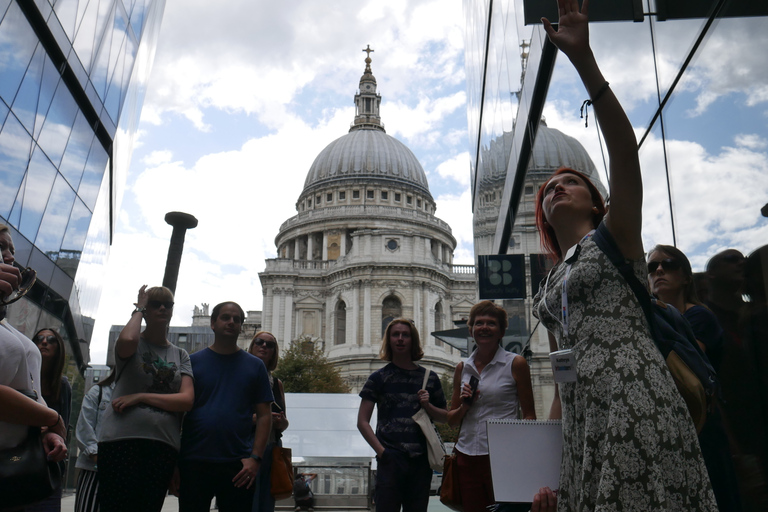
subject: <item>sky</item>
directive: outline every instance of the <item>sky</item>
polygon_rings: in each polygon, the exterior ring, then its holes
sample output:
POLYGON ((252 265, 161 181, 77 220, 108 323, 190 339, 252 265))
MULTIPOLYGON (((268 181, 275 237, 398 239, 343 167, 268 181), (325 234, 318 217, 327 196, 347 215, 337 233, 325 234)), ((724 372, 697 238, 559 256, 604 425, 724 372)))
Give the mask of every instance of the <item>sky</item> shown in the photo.
MULTIPOLYGON (((159 285, 162 281, 171 229, 163 220, 169 210, 194 214, 200 225, 187 233, 177 289, 173 325, 190 325, 193 306, 235 300, 247 310, 261 310, 262 293, 258 277, 266 258, 276 257, 274 240, 282 223, 296 214, 296 202, 313 159, 327 144, 347 133, 354 116, 353 97, 365 66, 363 48, 370 44, 373 71, 382 97, 381 116, 388 134, 405 143, 421 161, 437 204, 436 215, 451 226, 458 243, 453 261, 473 264, 470 171, 464 56, 464 16, 461 2, 440 0, 338 1, 329 4, 310 0, 270 2, 264 0, 168 1, 114 238, 91 347, 92 363, 105 362, 109 326, 127 322, 141 284, 159 285)), ((704 57, 695 60, 670 108, 667 145, 678 224, 678 245, 690 254, 695 269, 701 269, 709 256, 728 245, 750 251, 768 238, 768 226, 758 209, 768 201, 768 104, 768 54, 752 48, 768 48, 766 21, 723 20, 705 44, 704 57)), ((611 24, 592 30, 594 52, 640 136, 647 125, 656 96, 648 34, 632 24, 611 24)), ((545 114, 547 124, 579 139, 599 165, 601 149, 592 124, 586 129, 577 114, 586 93, 565 58, 557 61, 545 114)), ((655 131, 641 153, 645 181, 644 236, 645 247, 671 242, 660 139, 655 131)), ((655 39, 662 50, 658 64, 662 84, 669 83, 701 25, 701 21, 663 23, 655 39)), ((517 27, 521 38, 530 39, 531 27, 517 27)))

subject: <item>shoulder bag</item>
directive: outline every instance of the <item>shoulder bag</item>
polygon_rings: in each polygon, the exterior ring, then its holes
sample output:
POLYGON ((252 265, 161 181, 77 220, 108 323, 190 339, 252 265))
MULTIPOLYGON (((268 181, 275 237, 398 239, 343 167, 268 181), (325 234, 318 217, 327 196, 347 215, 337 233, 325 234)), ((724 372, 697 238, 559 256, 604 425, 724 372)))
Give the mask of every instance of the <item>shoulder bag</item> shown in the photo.
POLYGON ((280 500, 288 498, 293 494, 293 481, 292 452, 290 448, 286 448, 279 446, 273 446, 272 452, 271 485, 271 493, 275 500, 280 500))
MULTIPOLYGON (((431 419, 424 408, 422 406, 417 413, 412 416, 412 420, 418 424, 425 436, 427 443, 427 448, 430 467, 435 471, 443 471, 443 460, 446 455, 444 444, 431 419)), ((430 369, 424 368, 425 374, 421 389, 426 389, 430 373, 430 369)))
POLYGON ((652 297, 647 289, 634 274, 631 264, 624 258, 611 234, 601 221, 593 236, 593 240, 618 270, 633 291, 643 310, 650 329, 651 336, 665 361, 679 392, 683 398, 696 428, 697 432, 701 431, 712 405, 714 397, 719 396, 719 386, 716 374, 708 359, 699 346, 689 324, 678 310, 672 306, 652 297))
MULTIPOLYGON (((48 461, 43 445, 41 427, 29 427, 27 436, 18 446, 0 451, 0 495, 2 499, 1 507, 11 508, 25 506, 45 499, 61 486, 61 472, 58 463, 48 461)), ((18 391, 32 399, 36 400, 36 392, 32 390, 18 391)))

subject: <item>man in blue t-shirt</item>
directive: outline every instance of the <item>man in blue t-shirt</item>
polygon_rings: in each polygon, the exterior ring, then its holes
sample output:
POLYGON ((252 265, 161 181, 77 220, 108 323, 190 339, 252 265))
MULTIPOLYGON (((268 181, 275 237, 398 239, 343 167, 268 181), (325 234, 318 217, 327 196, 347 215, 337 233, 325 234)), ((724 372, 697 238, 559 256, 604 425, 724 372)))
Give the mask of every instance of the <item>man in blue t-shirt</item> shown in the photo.
POLYGON ((180 487, 179 502, 181 512, 209 512, 214 495, 221 512, 251 512, 254 488, 271 425, 270 405, 273 399, 266 368, 261 360, 237 347, 237 340, 245 315, 241 307, 233 302, 225 302, 214 307, 211 317, 211 327, 215 335, 214 344, 190 356, 195 380, 195 400, 193 408, 184 419, 179 460, 180 487), (257 419, 255 437, 253 418, 254 411, 257 419))

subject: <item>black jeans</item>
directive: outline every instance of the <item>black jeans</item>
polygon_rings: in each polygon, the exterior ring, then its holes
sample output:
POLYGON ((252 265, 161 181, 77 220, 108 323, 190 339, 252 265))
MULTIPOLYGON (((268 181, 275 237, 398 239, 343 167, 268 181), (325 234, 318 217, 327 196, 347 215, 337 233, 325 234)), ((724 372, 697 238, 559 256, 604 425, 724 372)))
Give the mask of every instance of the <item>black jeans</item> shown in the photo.
POLYGON ((216 497, 219 512, 251 512, 256 482, 249 489, 245 487, 236 488, 232 480, 243 467, 242 462, 238 461, 221 463, 197 461, 185 461, 179 463, 180 480, 179 499, 180 512, 209 512, 213 498, 216 497))
POLYGON ((403 512, 426 512, 429 500, 429 491, 433 472, 429 465, 428 456, 424 454, 416 457, 410 457, 405 453, 390 449, 386 449, 382 456, 378 458, 378 466, 376 479, 375 500, 377 512, 399 512, 402 506, 403 512))

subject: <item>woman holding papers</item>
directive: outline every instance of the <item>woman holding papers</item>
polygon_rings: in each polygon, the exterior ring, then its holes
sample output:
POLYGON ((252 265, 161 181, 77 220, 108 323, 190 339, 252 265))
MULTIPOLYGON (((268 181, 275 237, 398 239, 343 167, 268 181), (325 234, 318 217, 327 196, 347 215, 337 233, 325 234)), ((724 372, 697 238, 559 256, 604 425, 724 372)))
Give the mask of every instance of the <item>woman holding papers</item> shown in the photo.
POLYGON ((482 301, 471 308, 468 324, 477 347, 465 362, 460 363, 455 370, 451 411, 447 414, 448 424, 461 425, 458 440, 455 447, 460 476, 460 485, 462 504, 465 512, 486 512, 486 507, 495 503, 492 482, 486 423, 490 419, 518 419, 521 411, 523 419, 536 419, 529 368, 526 361, 522 356, 506 351, 500 344, 508 325, 507 314, 505 310, 489 301, 482 301))
POLYGON ((568 350, 576 366, 576 376, 558 385, 553 411, 562 411, 564 441, 557 511, 717 511, 691 417, 652 338, 640 304, 619 272, 591 238, 593 232, 602 221, 640 280, 647 278, 641 234, 642 185, 636 138, 631 124, 598 67, 589 44, 587 0, 580 9, 577 0, 559 0, 559 25, 557 30, 544 18, 544 27, 551 41, 570 59, 589 93, 610 157, 611 206, 608 214, 596 187, 582 173, 562 168, 539 189, 535 214, 543 245, 556 263, 534 300, 534 311, 549 331, 552 350, 568 350))

